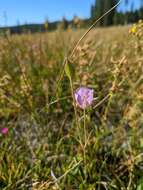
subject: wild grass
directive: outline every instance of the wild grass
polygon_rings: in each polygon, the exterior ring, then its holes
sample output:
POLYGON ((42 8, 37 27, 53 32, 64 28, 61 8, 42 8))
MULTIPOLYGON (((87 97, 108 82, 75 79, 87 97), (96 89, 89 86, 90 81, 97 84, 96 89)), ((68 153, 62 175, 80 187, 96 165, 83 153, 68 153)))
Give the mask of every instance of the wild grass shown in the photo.
POLYGON ((65 57, 70 54, 78 39, 84 34, 85 30, 77 30, 57 31, 52 33, 40 34, 32 34, 8 36, 0 38, 0 128, 7 127, 9 130, 8 135, 0 135, 0 189, 5 190, 56 190, 60 189, 67 190, 122 190, 143 190, 143 184, 143 110, 143 24, 142 21, 132 27, 115 27, 99 29, 93 29, 90 33, 77 47, 75 52, 70 58, 60 81, 57 86, 65 57), (94 102, 92 106, 86 109, 84 113, 81 109, 76 106, 73 97, 75 90, 81 86, 85 86, 94 89, 94 102))

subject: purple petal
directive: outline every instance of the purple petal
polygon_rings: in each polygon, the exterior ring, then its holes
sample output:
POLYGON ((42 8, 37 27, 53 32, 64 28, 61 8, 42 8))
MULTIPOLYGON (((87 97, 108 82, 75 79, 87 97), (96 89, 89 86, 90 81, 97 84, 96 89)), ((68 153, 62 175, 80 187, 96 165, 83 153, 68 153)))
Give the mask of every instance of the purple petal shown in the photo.
POLYGON ((93 90, 85 87, 81 87, 77 89, 75 93, 75 99, 77 104, 80 108, 84 109, 92 104, 93 100, 93 96, 94 92, 93 90))

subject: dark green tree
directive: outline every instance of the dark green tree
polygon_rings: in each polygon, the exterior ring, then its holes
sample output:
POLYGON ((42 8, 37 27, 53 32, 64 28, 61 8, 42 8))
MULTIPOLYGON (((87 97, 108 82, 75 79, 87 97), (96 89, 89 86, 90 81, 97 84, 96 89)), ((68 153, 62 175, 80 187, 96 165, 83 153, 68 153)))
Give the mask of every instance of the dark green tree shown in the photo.
MULTIPOLYGON (((91 16, 92 20, 94 18, 98 18, 106 12, 117 3, 117 0, 96 0, 95 3, 95 5, 92 5, 91 10, 91 16)), ((105 19, 100 20, 98 24, 98 25, 103 26, 108 26, 113 24, 114 22, 114 18, 116 11, 117 10, 113 10, 105 17, 103 18, 105 19)))
POLYGON ((142 19, 143 19, 143 0, 140 0, 141 9, 140 7, 139 12, 139 18, 142 19))
POLYGON ((93 4, 91 7, 91 19, 94 20, 95 18, 95 6, 93 4))
POLYGON ((68 22, 66 18, 64 17, 63 16, 61 23, 61 29, 66 30, 68 27, 68 22))
MULTIPOLYGON (((95 14, 98 19, 100 16, 104 14, 105 4, 105 0, 96 0, 95 9, 95 14)), ((104 22, 103 19, 99 21, 98 25, 103 26, 104 22)))
MULTIPOLYGON (((114 24, 114 18, 116 13, 116 9, 112 10, 105 18, 104 16, 103 22, 104 20, 103 24, 104 23, 103 25, 105 26, 109 26, 114 24)), ((110 9, 116 4, 117 4, 117 0, 104 0, 104 12, 106 12, 110 9)))
MULTIPOLYGON (((129 19, 129 15, 128 11, 125 15, 125 24, 127 24, 129 19)), ((125 5, 127 8, 129 1, 128 0, 125 0, 125 5)))

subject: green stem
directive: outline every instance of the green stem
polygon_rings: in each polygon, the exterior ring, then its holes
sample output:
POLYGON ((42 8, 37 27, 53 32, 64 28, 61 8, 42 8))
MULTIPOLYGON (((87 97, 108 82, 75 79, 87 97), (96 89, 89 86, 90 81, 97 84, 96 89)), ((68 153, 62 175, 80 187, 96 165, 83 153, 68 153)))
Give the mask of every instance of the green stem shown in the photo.
POLYGON ((75 115, 76 125, 78 129, 79 142, 80 142, 81 147, 83 147, 81 139, 80 130, 80 124, 78 118, 77 109, 76 108, 76 104, 75 100, 74 95, 73 83, 71 77, 70 78, 70 83, 72 98, 73 98, 74 110, 75 115))
POLYGON ((83 147, 86 147, 87 136, 86 133, 86 113, 84 108, 84 142, 85 146, 83 147))
POLYGON ((84 150, 83 148, 84 153, 84 157, 85 171, 85 177, 87 172, 86 171, 86 150, 87 140, 86 127, 86 113, 84 108, 84 150))

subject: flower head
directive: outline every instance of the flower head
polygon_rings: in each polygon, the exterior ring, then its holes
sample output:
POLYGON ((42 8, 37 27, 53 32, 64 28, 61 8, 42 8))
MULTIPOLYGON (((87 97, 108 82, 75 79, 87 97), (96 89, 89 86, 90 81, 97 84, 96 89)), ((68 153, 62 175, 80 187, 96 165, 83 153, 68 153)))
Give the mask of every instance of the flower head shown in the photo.
POLYGON ((85 87, 82 87, 78 88, 75 92, 75 97, 76 103, 80 108, 84 109, 92 104, 93 100, 94 91, 95 90, 91 89, 85 87))
POLYGON ((6 128, 1 128, 0 131, 3 135, 7 135, 8 131, 8 128, 4 127, 6 128))
POLYGON ((132 34, 136 34, 137 30, 137 26, 134 24, 130 30, 129 32, 132 34))

